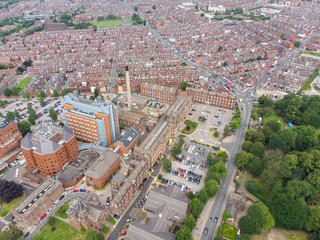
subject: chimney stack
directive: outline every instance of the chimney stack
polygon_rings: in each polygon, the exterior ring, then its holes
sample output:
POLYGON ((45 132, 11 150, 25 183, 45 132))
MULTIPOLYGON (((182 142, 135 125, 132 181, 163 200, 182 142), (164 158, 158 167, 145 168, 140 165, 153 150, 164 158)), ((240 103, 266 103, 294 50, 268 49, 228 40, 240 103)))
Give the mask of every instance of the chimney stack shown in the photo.
POLYGON ((131 90, 130 86, 129 73, 129 69, 127 65, 126 67, 126 83, 127 87, 128 103, 128 108, 130 112, 131 110, 131 90))

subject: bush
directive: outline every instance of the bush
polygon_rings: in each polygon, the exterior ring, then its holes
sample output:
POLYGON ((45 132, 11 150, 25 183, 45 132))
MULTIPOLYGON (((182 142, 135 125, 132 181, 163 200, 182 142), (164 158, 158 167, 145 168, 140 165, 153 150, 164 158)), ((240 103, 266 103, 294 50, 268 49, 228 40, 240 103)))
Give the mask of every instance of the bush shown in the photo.
POLYGON ((80 231, 83 232, 85 232, 87 230, 83 227, 81 227, 80 231))
POLYGON ((164 179, 163 178, 163 177, 160 173, 158 176, 159 181, 160 180, 164 179))

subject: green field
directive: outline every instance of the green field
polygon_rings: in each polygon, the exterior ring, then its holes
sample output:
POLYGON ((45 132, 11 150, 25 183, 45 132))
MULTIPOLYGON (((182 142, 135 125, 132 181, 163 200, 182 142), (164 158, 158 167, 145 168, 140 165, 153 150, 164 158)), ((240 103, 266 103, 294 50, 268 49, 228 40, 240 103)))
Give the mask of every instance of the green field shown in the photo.
POLYGON ((81 240, 85 239, 88 234, 93 230, 91 230, 84 232, 82 232, 74 228, 73 228, 67 223, 58 219, 55 219, 55 231, 51 231, 51 226, 47 224, 42 228, 40 233, 33 238, 35 240, 58 240, 56 239, 65 240, 65 239, 72 240, 81 240))
POLYGON ((32 78, 33 77, 27 77, 29 78, 25 78, 20 81, 16 86, 17 87, 23 89, 31 82, 32 78))
POLYGON ((20 197, 16 198, 10 201, 9 203, 3 202, 0 203, 1 208, 0 212, 0 216, 3 217, 4 217, 9 213, 11 209, 15 208, 20 202, 21 201, 24 199, 25 195, 25 193, 20 197))
POLYGON ((66 219, 68 215, 67 214, 66 212, 69 208, 69 203, 71 201, 66 202, 63 206, 62 205, 56 213, 56 216, 60 217, 64 219, 66 219))
POLYGON ((124 23, 120 20, 111 20, 109 21, 93 22, 91 22, 93 25, 98 27, 99 28, 114 27, 120 26, 121 23, 124 23))
POLYGON ((281 116, 278 116, 275 112, 274 110, 272 113, 272 114, 266 117, 263 117, 263 124, 264 124, 269 121, 271 120, 275 120, 279 122, 280 122, 281 126, 281 128, 282 130, 284 126, 284 122, 281 116))
POLYGON ((220 236, 222 236, 229 239, 234 240, 236 239, 237 233, 237 228, 234 226, 225 222, 219 227, 217 235, 220 236))

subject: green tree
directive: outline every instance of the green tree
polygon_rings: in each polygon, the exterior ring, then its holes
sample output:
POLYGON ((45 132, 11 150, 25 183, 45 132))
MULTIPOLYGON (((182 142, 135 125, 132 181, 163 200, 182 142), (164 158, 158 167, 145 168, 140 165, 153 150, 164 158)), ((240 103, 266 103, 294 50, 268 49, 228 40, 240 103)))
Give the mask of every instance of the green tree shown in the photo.
POLYGON ((59 122, 59 125, 62 127, 66 126, 65 125, 63 122, 59 122))
POLYGON ((242 233, 252 234, 256 234, 259 233, 259 225, 257 221, 251 216, 247 215, 240 218, 239 223, 239 228, 240 228, 242 233))
POLYGON ((210 198, 206 190, 204 189, 206 188, 203 188, 198 192, 197 197, 203 204, 204 205, 205 205, 209 198, 210 198))
POLYGON ((204 17, 204 13, 200 13, 202 14, 199 16, 204 17))
POLYGON ((58 91, 59 90, 55 89, 53 91, 53 97, 57 98, 59 95, 58 91))
POLYGON ((274 132, 278 132, 281 128, 281 124, 276 120, 269 120, 266 124, 266 126, 270 127, 273 131, 274 132))
POLYGON ((205 189, 209 196, 211 197, 216 195, 219 189, 219 184, 216 180, 212 179, 209 179, 211 180, 205 182, 205 189))
POLYGON ((296 155, 292 154, 286 154, 283 158, 283 160, 286 164, 290 170, 298 168, 297 167, 298 161, 298 157, 296 155))
POLYGON ((295 179, 288 181, 286 186, 285 189, 287 193, 287 195, 291 197, 293 199, 303 199, 310 198, 314 197, 317 193, 317 191, 315 187, 312 184, 305 180, 304 180, 295 179))
POLYGON ((214 132, 214 137, 219 137, 219 132, 217 131, 214 132))
POLYGON ((42 107, 45 106, 45 102, 42 96, 39 96, 39 102, 42 107))
POLYGON ((97 22, 100 22, 105 20, 106 19, 102 16, 98 16, 97 18, 97 22))
POLYGON ((185 91, 186 89, 189 85, 188 81, 183 81, 182 84, 182 88, 181 86, 182 91, 185 91))
POLYGON ((135 10, 137 13, 138 9, 136 5, 134 8, 134 12, 135 10))
POLYGON ((234 132, 238 129, 239 125, 239 122, 235 120, 233 120, 230 125, 231 131, 234 132))
POLYGON ((23 98, 26 98, 28 101, 30 98, 31 97, 29 92, 27 91, 25 92, 23 92, 23 98))
POLYGON ((256 142, 254 143, 250 146, 249 151, 251 153, 255 156, 260 157, 258 158, 262 158, 264 153, 265 149, 264 145, 260 142, 256 142))
POLYGON ((16 108, 14 114, 16 116, 14 117, 18 119, 20 116, 20 114, 18 110, 16 108))
POLYGON ((190 203, 189 206, 190 213, 196 218, 198 218, 200 215, 202 211, 204 206, 201 200, 197 198, 193 198, 190 203))
POLYGON ((213 160, 212 152, 209 152, 207 156, 207 162, 208 166, 212 161, 213 163, 214 158, 213 160))
POLYGON ((227 125, 225 125, 223 134, 225 138, 228 134, 229 132, 229 126, 227 125))
POLYGON ((254 160, 254 155, 253 155, 250 153, 244 152, 246 151, 242 151, 238 153, 237 153, 235 157, 235 160, 237 165, 239 169, 243 171, 245 169, 246 169, 249 164, 250 163, 253 158, 254 160))
POLYGON ((99 89, 98 91, 97 86, 94 91, 94 95, 96 99, 99 94, 99 89))
POLYGON ((8 88, 5 88, 4 90, 4 94, 6 97, 10 97, 12 94, 12 90, 8 88))
POLYGON ((67 94, 71 92, 71 89, 65 88, 67 89, 62 89, 61 92, 61 96, 65 96, 67 94))
POLYGON ((219 150, 216 154, 215 162, 216 160, 216 162, 221 160, 221 161, 225 162, 224 163, 228 161, 229 156, 228 155, 225 151, 221 150, 219 150))
POLYGON ((50 216, 48 220, 48 224, 52 226, 56 225, 55 224, 55 218, 51 216, 50 216))
POLYGON ((54 109, 51 107, 49 111, 50 116, 53 121, 56 121, 57 119, 57 115, 54 109))
POLYGON ((172 163, 169 159, 165 158, 163 161, 163 163, 162 167, 165 172, 166 172, 172 169, 172 163))
POLYGON ((23 234, 22 230, 21 230, 13 225, 11 223, 9 226, 9 230, 7 231, 1 231, 0 234, 0 239, 3 240, 16 240, 20 239, 20 238, 23 234))
POLYGON ((157 178, 160 180, 164 179, 162 178, 164 177, 160 174, 159 173, 157 178))
POLYGON ((300 41, 295 41, 294 44, 295 47, 300 47, 301 43, 300 41))
POLYGON ((253 144, 251 141, 245 141, 241 146, 242 150, 246 152, 249 152, 250 149, 253 144))
POLYGON ((223 47, 221 46, 219 46, 218 50, 220 53, 223 49, 223 47))
POLYGON ((253 158, 251 162, 249 164, 248 171, 255 177, 260 175, 262 171, 264 166, 260 159, 258 158, 253 158))
POLYGON ((13 121, 15 118, 15 116, 13 112, 9 111, 8 111, 6 115, 6 118, 11 121, 13 121))
POLYGON ((156 5, 154 5, 151 7, 155 10, 156 9, 156 5))
POLYGON ((28 121, 32 124, 34 124, 36 119, 36 114, 35 110, 31 107, 31 109, 29 111, 28 121))
POLYGON ((183 226, 179 231, 177 231, 175 236, 176 240, 193 240, 193 238, 192 234, 190 230, 187 226, 183 226))
POLYGON ((12 95, 17 96, 19 95, 21 89, 17 87, 13 87, 12 90, 12 95))
POLYGON ((266 231, 275 225, 275 221, 267 206, 260 202, 259 202, 250 206, 248 211, 248 215, 249 215, 254 218, 255 218, 258 223, 260 228, 264 228, 266 231))
POLYGON ((306 230, 310 232, 320 232, 320 209, 318 208, 311 208, 306 222, 305 225, 306 230))
POLYGON ((226 167, 225 169, 225 165, 222 161, 218 161, 220 162, 215 163, 213 167, 213 168, 218 174, 218 175, 222 178, 227 176, 226 167))
POLYGON ((36 95, 38 98, 41 97, 43 98, 47 96, 46 95, 43 90, 39 90, 36 95))
POLYGON ((29 132, 31 132, 30 127, 31 126, 29 122, 25 120, 21 120, 23 121, 17 123, 18 128, 23 137, 29 132))
POLYGON ((308 214, 308 210, 304 201, 300 199, 296 200, 293 199, 288 196, 284 195, 282 195, 278 198, 274 199, 270 201, 269 206, 270 211, 272 214, 276 222, 276 226, 287 229, 299 230, 305 225, 307 218, 308 214))
POLYGON ((184 220, 185 226, 187 226, 190 230, 191 231, 196 227, 196 223, 195 219, 192 214, 189 214, 188 217, 187 216, 184 220))
POLYGON ((223 65, 225 67, 229 64, 226 62, 224 62, 223 65))

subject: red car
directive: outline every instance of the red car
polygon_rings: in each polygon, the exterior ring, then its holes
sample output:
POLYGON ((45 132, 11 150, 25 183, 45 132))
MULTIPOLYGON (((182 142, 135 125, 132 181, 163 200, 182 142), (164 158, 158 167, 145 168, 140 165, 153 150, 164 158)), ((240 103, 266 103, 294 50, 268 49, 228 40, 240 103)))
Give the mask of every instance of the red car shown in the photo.
POLYGON ((119 234, 123 235, 126 235, 127 231, 123 231, 119 234))
POLYGON ((214 152, 211 154, 216 155, 216 153, 214 152))
POLYGON ((203 165, 203 161, 202 162, 201 160, 200 165, 203 165))
POLYGON ((139 189, 141 190, 143 188, 144 184, 142 184, 144 183, 140 184, 139 189))
POLYGON ((183 172, 181 175, 181 178, 185 177, 184 176, 183 172))
POLYGON ((78 192, 78 189, 74 189, 73 192, 78 192))
POLYGON ((5 109, 6 107, 7 106, 3 106, 2 109, 5 109))
POLYGON ((190 188, 188 188, 187 191, 187 193, 190 192, 190 188))
POLYGON ((43 214, 41 218, 39 219, 41 220, 46 219, 44 218, 48 215, 47 214, 43 214))

